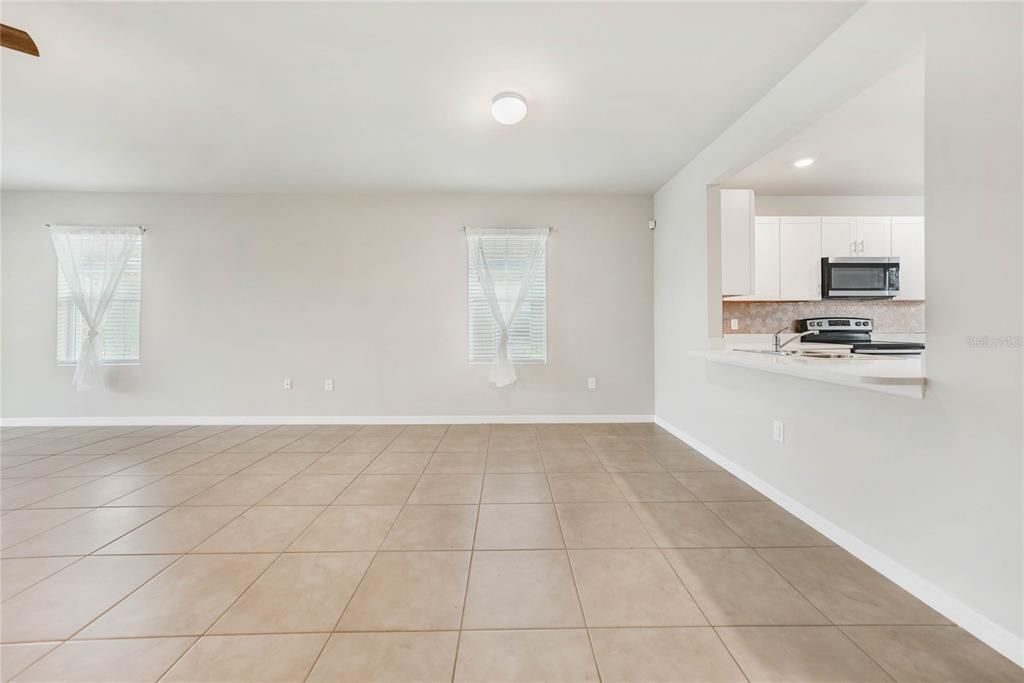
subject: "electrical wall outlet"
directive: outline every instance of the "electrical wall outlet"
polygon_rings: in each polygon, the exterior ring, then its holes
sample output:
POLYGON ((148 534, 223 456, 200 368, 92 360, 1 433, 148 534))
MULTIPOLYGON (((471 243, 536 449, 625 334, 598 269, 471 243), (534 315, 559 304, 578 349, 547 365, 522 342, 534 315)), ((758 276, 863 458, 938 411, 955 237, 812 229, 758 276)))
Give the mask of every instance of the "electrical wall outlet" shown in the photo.
POLYGON ((730 329, 735 331, 739 329, 739 320, 735 318, 731 318, 733 319, 730 319, 730 329))
POLYGON ((333 379, 324 379, 324 390, 329 392, 334 390, 334 383, 333 379))
POLYGON ((596 389, 597 385, 596 378, 594 377, 589 377, 587 381, 587 385, 588 389, 596 389))
POLYGON ((292 388, 292 380, 289 378, 285 378, 282 383, 282 389, 285 390, 291 390, 292 388))
POLYGON ((784 422, 777 420, 773 420, 773 439, 778 442, 784 443, 785 434, 784 433, 784 422))

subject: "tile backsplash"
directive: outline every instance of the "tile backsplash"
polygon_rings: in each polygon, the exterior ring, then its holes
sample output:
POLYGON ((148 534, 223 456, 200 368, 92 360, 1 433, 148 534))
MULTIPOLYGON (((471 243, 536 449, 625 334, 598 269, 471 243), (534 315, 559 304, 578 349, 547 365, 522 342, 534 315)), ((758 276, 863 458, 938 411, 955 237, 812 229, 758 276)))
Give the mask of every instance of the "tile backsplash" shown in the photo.
POLYGON ((793 325, 797 319, 822 316, 842 316, 872 318, 875 333, 925 333, 925 301, 851 301, 829 300, 798 302, 743 302, 725 300, 723 304, 723 334, 743 334, 772 333, 787 325, 793 325), (738 319, 739 329, 733 330, 730 326, 730 319, 738 319))

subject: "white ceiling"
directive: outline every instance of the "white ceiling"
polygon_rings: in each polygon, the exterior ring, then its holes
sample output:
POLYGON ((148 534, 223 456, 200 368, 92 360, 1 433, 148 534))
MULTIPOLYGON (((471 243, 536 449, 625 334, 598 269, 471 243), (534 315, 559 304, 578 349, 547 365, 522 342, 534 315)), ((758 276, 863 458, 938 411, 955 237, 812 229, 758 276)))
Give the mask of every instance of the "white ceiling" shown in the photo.
POLYGON ((28 30, 41 48, 39 60, 6 51, 2 58, 3 180, 4 188, 165 191, 510 190, 652 192, 761 97, 860 5, 853 3, 456 4, 232 3, 3 3, 3 22, 28 30), (489 117, 490 97, 503 90, 519 91, 529 100, 530 114, 519 126, 503 127, 489 117))
POLYGON ((799 134, 777 149, 729 179, 725 186, 753 189, 756 194, 779 195, 922 195, 924 187, 924 65, 922 56, 918 55, 799 134), (815 158, 816 162, 808 168, 798 169, 792 166, 793 161, 808 157, 815 158))

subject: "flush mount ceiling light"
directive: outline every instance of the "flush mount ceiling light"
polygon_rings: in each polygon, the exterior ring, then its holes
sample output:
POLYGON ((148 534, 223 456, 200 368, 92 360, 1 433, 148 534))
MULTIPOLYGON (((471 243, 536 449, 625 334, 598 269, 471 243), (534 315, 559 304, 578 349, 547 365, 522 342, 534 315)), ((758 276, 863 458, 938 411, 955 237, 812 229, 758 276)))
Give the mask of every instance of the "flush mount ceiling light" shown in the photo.
POLYGON ((810 166, 815 163, 815 158, 803 158, 797 160, 793 162, 793 166, 797 168, 805 168, 810 166))
POLYGON ((491 112, 496 121, 505 125, 513 125, 519 123, 526 116, 527 110, 527 106, 525 98, 520 94, 512 92, 503 92, 495 96, 492 101, 491 112))

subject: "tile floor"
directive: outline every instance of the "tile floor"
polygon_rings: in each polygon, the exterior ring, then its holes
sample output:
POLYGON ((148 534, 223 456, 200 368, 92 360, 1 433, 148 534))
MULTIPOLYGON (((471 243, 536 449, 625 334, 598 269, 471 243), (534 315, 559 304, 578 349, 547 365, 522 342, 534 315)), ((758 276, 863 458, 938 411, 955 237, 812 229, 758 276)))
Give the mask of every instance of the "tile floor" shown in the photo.
POLYGON ((1022 671, 690 448, 652 424, 578 425, 9 428, 0 432, 0 574, 2 619, 0 661, 3 681, 601 681, 670 682, 1022 681, 1022 671))

